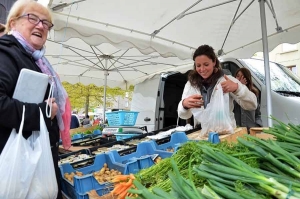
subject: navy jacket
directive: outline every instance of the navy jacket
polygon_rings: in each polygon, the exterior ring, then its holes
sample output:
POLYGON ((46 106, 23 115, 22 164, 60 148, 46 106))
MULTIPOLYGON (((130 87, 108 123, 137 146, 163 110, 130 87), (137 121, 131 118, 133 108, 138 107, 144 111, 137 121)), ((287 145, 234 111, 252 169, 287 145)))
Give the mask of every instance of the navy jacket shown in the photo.
MULTIPOLYGON (((40 126, 40 116, 39 107, 42 110, 49 134, 51 146, 54 146, 59 140, 59 131, 56 117, 51 122, 51 119, 45 116, 46 103, 44 102, 38 104, 28 103, 24 103, 14 99, 12 97, 18 78, 20 72, 23 67, 35 71, 42 72, 35 63, 31 55, 27 53, 21 44, 11 35, 5 35, 0 38, 0 153, 1 153, 6 143, 13 128, 19 129, 22 116, 23 105, 25 105, 25 117, 23 131, 24 138, 28 138, 33 130, 39 130, 40 126)), ((48 90, 45 95, 45 100, 47 96, 48 98, 49 85, 48 90)))

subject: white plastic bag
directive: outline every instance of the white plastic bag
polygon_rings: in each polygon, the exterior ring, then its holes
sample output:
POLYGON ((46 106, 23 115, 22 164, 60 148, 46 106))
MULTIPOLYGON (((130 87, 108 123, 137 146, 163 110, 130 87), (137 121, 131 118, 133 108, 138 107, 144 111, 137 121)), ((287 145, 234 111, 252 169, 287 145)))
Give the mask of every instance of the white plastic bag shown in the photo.
POLYGON ((28 194, 25 199, 56 199, 58 191, 58 189, 53 161, 53 160, 49 138, 49 134, 41 110, 40 111, 40 132, 33 132, 32 138, 35 139, 34 136, 37 136, 36 140, 41 143, 42 153, 35 171, 28 194))
POLYGON ((229 94, 227 93, 224 94, 222 88, 220 84, 218 84, 214 93, 214 96, 212 97, 210 102, 205 109, 200 111, 199 113, 201 113, 194 118, 198 118, 201 123, 202 130, 201 128, 200 136, 207 136, 209 132, 216 132, 222 135, 223 134, 229 134, 234 132, 233 129, 231 122, 230 116, 229 103, 229 94))
MULTIPOLYGON (((9 138, 0 156, 0 198, 5 198, 24 199, 26 196, 30 187, 31 181, 34 175, 35 170, 41 155, 41 146, 37 143, 30 142, 25 139, 22 134, 24 122, 25 106, 23 106, 22 118, 18 135, 15 129, 13 129, 9 138)), ((33 141, 35 139, 29 139, 33 141)))

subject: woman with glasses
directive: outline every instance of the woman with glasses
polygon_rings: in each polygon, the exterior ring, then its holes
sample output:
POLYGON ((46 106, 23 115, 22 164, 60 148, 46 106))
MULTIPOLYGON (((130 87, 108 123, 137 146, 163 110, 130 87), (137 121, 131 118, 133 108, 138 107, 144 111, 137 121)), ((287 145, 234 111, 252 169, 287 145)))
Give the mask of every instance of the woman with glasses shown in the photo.
POLYGON ((42 110, 49 134, 50 142, 54 164, 59 190, 57 198, 61 199, 62 197, 60 190, 60 181, 58 165, 58 144, 60 137, 60 133, 69 133, 71 109, 67 94, 53 68, 44 55, 45 51, 44 45, 46 41, 48 33, 53 26, 50 11, 45 7, 33 0, 18 0, 12 7, 7 18, 6 29, 6 34, 0 38, 0 113, 0 151, 1 153, 8 139, 13 128, 18 129, 21 122, 23 105, 25 105, 25 114, 23 135, 26 139, 30 136, 32 131, 39 130, 40 126, 39 120, 40 116, 39 108, 42 110), (21 102, 12 98, 19 74, 22 68, 24 68, 46 74, 54 78, 48 82, 54 85, 53 98, 48 98, 50 85, 45 95, 45 101, 38 104, 21 102), (52 107, 50 118, 46 117, 46 101, 51 101, 52 107))

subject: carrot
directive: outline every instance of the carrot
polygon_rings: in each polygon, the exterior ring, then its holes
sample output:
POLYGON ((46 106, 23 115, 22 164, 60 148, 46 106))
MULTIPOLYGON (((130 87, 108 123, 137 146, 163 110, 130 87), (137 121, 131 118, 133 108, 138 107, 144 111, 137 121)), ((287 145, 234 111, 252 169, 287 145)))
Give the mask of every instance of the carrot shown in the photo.
POLYGON ((128 186, 133 184, 133 179, 129 179, 128 182, 124 183, 124 186, 128 186))
POLYGON ((129 192, 127 192, 130 187, 129 187, 125 190, 127 191, 124 191, 119 195, 117 199, 125 199, 125 198, 128 193, 129 192))
POLYGON ((135 176, 131 173, 129 176, 130 179, 135 180, 135 176))
POLYGON ((113 190, 110 192, 115 195, 116 195, 116 192, 123 187, 122 184, 118 183, 120 184, 117 184, 115 185, 113 190))
POLYGON ((129 177, 129 175, 118 175, 113 177, 115 178, 111 181, 114 182, 127 181, 129 177))
POLYGON ((126 191, 127 193, 127 189, 131 187, 131 184, 127 185, 121 185, 123 186, 119 189, 115 191, 115 195, 118 195, 126 191))

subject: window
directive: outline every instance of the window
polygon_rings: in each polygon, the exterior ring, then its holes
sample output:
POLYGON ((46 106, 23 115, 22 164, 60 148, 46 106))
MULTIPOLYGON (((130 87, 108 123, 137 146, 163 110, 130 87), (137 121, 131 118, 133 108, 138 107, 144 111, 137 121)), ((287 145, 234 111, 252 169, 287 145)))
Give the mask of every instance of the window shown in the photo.
MULTIPOLYGON (((271 85, 271 89, 274 91, 282 91, 295 92, 299 93, 300 91, 300 79, 294 74, 286 67, 279 64, 273 62, 269 62, 270 71, 271 85)), ((265 77, 264 62, 263 60, 253 59, 241 59, 255 75, 259 78, 261 82, 265 84, 265 77)))
POLYGON ((232 76, 235 76, 236 71, 239 69, 239 65, 238 67, 235 63, 231 62, 223 62, 225 63, 221 63, 222 67, 222 69, 228 70, 230 71, 232 76))
POLYGON ((287 68, 291 70, 296 76, 297 74, 297 66, 295 65, 291 65, 293 66, 287 66, 287 68))
POLYGON ((282 46, 282 51, 285 52, 296 51, 297 49, 297 44, 293 44, 283 43, 282 46))

